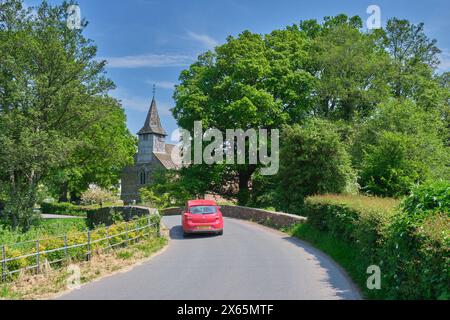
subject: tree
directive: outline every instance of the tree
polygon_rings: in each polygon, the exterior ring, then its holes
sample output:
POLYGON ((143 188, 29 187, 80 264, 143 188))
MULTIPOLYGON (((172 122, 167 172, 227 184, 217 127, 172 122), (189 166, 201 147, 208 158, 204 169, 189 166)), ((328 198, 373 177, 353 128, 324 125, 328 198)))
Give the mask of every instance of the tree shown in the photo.
MULTIPOLYGON (((226 129, 241 129, 245 131, 251 128, 263 128, 268 129, 279 128, 284 123, 302 118, 308 113, 311 85, 314 77, 307 71, 307 38, 297 29, 293 28, 274 32, 269 35, 264 36, 245 31, 236 38, 230 36, 225 44, 216 48, 214 52, 208 52, 200 56, 198 61, 180 75, 180 84, 176 89, 174 96, 176 103, 173 113, 180 127, 193 132, 194 121, 203 121, 204 128, 216 128, 226 135, 226 129)), ((223 178, 221 185, 227 185, 231 196, 238 197, 240 203, 245 204, 249 197, 249 185, 252 175, 262 166, 247 164, 245 165, 213 165, 214 169, 205 169, 206 165, 201 169, 192 167, 185 170, 204 170, 221 171, 219 176, 223 178), (234 188, 235 183, 239 188, 234 188)), ((208 181, 210 177, 206 175, 195 179, 208 181)))
POLYGON ((6 0, 0 6, 0 90, 0 175, 7 199, 3 215, 16 227, 28 228, 33 217, 32 209, 36 200, 36 193, 39 182, 53 172, 65 166, 79 146, 83 144, 82 137, 88 133, 88 129, 97 124, 113 105, 107 95, 108 90, 114 88, 114 84, 104 76, 105 61, 95 61, 96 47, 82 35, 87 23, 83 21, 81 30, 70 30, 66 25, 68 5, 74 4, 66 2, 58 6, 50 6, 45 0, 35 11, 23 9, 21 0, 6 0))
POLYGON ((313 119, 301 126, 297 124, 292 126, 287 126, 283 129, 282 138, 283 143, 280 153, 281 159, 278 180, 277 207, 290 212, 299 212, 304 202, 304 198, 309 195, 328 193, 339 193, 347 191, 355 191, 356 176, 351 165, 351 159, 339 134, 337 126, 327 120, 313 119))
MULTIPOLYGON (((350 121, 368 116, 375 107, 389 95, 389 88, 385 80, 385 75, 389 68, 389 56, 381 45, 379 33, 361 33, 362 22, 359 17, 349 18, 343 14, 333 18, 328 17, 323 24, 313 30, 318 30, 314 36, 312 56, 316 78, 315 94, 316 98, 313 114, 330 119, 342 119, 350 121)), ((302 22, 303 27, 306 23, 307 33, 311 27, 311 23, 302 22)))
POLYGON ((384 44, 392 59, 392 63, 391 72, 386 74, 388 82, 395 97, 401 97, 413 99, 420 105, 428 109, 432 109, 441 108, 446 101, 445 94, 433 74, 439 63, 439 58, 438 56, 441 51, 437 46, 437 41, 434 39, 429 39, 424 31, 424 24, 420 23, 417 25, 411 23, 407 20, 393 18, 388 20, 384 35, 385 40, 384 44))
POLYGON ((136 151, 135 142, 135 138, 129 131, 126 126, 126 118, 123 110, 117 101, 111 98, 101 98, 103 106, 101 117, 93 124, 80 133, 78 140, 79 142, 72 155, 64 166, 59 168, 46 179, 47 184, 51 186, 54 192, 58 197, 60 201, 68 201, 68 193, 72 201, 78 200, 82 192, 88 188, 90 184, 95 184, 103 188, 107 188, 118 185, 122 169, 133 162, 133 156, 136 151))

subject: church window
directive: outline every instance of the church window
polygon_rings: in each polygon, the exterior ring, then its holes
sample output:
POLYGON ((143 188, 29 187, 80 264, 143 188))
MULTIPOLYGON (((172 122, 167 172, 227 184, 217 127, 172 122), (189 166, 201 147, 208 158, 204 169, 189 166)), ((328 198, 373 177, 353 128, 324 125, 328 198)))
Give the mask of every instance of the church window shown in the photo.
POLYGON ((146 175, 144 171, 141 171, 140 176, 140 184, 142 185, 146 184, 146 175))

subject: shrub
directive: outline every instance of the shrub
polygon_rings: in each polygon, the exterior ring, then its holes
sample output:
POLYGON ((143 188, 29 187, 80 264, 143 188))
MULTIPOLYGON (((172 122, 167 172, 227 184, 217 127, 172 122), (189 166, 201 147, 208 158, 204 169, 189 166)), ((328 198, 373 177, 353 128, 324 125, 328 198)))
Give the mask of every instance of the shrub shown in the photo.
POLYGON ((140 191, 141 200, 144 204, 161 209, 167 208, 171 206, 171 198, 169 193, 164 193, 160 195, 158 195, 152 190, 148 188, 141 188, 140 191))
POLYGON ((446 212, 450 212, 450 181, 430 181, 414 188, 409 196, 402 202, 402 209, 410 215, 415 215, 419 212, 427 211, 428 210, 446 212))
POLYGON ((364 186, 363 190, 376 195, 393 196, 400 196, 408 193, 412 185, 418 183, 426 173, 426 164, 421 162, 415 161, 411 155, 417 149, 416 142, 409 135, 389 132, 381 132, 376 145, 370 145, 366 147, 365 154, 362 161, 361 182, 364 186))
POLYGON ((380 252, 380 258, 383 262, 385 288, 386 286, 388 298, 416 299, 450 299, 450 291, 448 285, 450 281, 450 257, 449 253, 450 241, 450 221, 448 213, 430 212, 425 218, 417 219, 412 219, 408 214, 404 213, 395 218, 388 231, 387 241, 380 252))
POLYGON ((87 213, 88 210, 72 204, 70 203, 53 203, 45 202, 41 204, 41 209, 42 213, 47 214, 63 215, 74 216, 78 216, 85 217, 87 213))
POLYGON ((355 181, 356 177, 350 163, 350 159, 336 127, 333 123, 323 120, 315 120, 307 122, 304 126, 296 125, 284 128, 282 136, 283 145, 280 151, 280 161, 278 202, 283 210, 293 212, 303 205, 304 199, 308 195, 328 193, 337 193, 346 191, 355 181))
POLYGON ((81 196, 81 201, 82 199, 83 204, 89 205, 96 204, 102 205, 107 202, 111 202, 119 200, 118 199, 118 197, 108 190, 106 190, 94 185, 91 185, 88 190, 84 191, 81 196))
MULTIPOLYGON (((369 292, 370 297, 398 299, 450 299, 449 285, 450 281, 450 214, 448 203, 448 182, 433 182, 414 189, 413 193, 400 204, 398 200, 373 197, 357 196, 328 195, 311 197, 306 200, 304 212, 308 217, 308 224, 326 234, 351 245, 358 250, 361 258, 353 263, 358 264, 374 264, 380 266, 382 273, 382 291, 369 292)), ((353 270, 365 270, 360 266, 354 266, 353 270)))
POLYGON ((387 240, 380 255, 385 259, 386 281, 389 285, 389 297, 400 297, 408 299, 450 299, 450 290, 448 285, 450 280, 450 181, 436 181, 415 187, 412 193, 401 204, 402 212, 393 221, 389 229, 387 240))
MULTIPOLYGON (((31 255, 36 252, 36 239, 39 239, 39 248, 41 252, 40 259, 41 265, 44 266, 46 261, 53 262, 52 266, 58 267, 67 262, 66 257, 73 261, 82 261, 86 259, 87 249, 86 244, 88 240, 87 233, 84 227, 83 233, 79 228, 70 228, 66 232, 55 235, 54 233, 38 234, 33 230, 32 235, 28 237, 30 241, 17 243, 17 241, 5 243, 6 255, 7 258, 18 258, 18 259, 7 262, 6 266, 8 271, 13 271, 32 266, 36 264, 36 256, 31 255), (41 253, 44 251, 50 251, 56 249, 62 249, 65 243, 63 235, 67 236, 67 242, 68 246, 81 245, 72 248, 68 248, 66 254, 65 250, 61 250, 45 253, 41 253), (30 255, 31 256, 22 258, 17 257, 30 255), (32 239, 31 236, 37 236, 32 239)), ((107 249, 109 245, 118 245, 124 243, 125 240, 133 241, 146 235, 153 236, 157 236, 156 228, 152 228, 150 232, 147 228, 149 220, 145 218, 139 218, 126 222, 120 222, 115 224, 108 228, 101 226, 91 231, 91 248, 92 252, 97 253, 107 249), (125 233, 126 229, 128 224, 128 238, 125 233), (107 233, 109 238, 105 240, 107 233), (138 228, 142 228, 139 230, 132 230, 138 228)), ((159 221, 160 217, 156 215, 150 217, 150 222, 154 225, 159 221)), ((19 273, 15 273, 10 279, 16 279, 19 273)), ((2 267, 0 263, 0 273, 2 267)), ((14 237, 9 238, 14 240, 14 237)))
POLYGON ((355 245, 364 253, 375 259, 375 249, 381 245, 383 234, 389 224, 390 220, 395 213, 395 209, 399 202, 398 200, 364 196, 358 195, 324 195, 310 197, 306 200, 305 205, 304 213, 308 218, 308 222, 318 229, 331 234, 355 245))
POLYGON ((450 169, 447 165, 450 160, 448 148, 445 144, 446 135, 441 133, 446 132, 445 127, 440 115, 431 110, 426 111, 410 101, 393 99, 387 103, 380 105, 366 122, 360 126, 352 145, 352 158, 354 166, 360 171, 360 184, 366 192, 381 196, 406 196, 414 185, 430 179, 450 179, 450 169))

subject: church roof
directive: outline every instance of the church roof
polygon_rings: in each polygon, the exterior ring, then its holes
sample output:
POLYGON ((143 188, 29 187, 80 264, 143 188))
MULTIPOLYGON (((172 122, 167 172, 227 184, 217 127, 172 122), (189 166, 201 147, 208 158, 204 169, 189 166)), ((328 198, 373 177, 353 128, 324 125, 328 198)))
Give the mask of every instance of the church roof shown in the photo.
POLYGON ((151 133, 167 136, 167 135, 161 124, 156 104, 156 101, 154 97, 153 98, 143 127, 138 133, 138 135, 145 134, 153 134, 151 133))
POLYGON ((165 147, 165 153, 154 153, 154 155, 161 163, 166 169, 179 169, 179 168, 175 162, 173 162, 172 157, 172 151, 175 146, 170 144, 166 144, 165 147))

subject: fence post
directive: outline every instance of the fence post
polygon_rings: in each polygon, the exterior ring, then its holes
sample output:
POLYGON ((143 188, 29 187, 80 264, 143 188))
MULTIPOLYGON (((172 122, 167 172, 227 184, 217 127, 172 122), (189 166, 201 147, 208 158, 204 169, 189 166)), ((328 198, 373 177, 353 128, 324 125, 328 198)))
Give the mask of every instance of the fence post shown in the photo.
POLYGON ((149 239, 151 235, 151 220, 150 213, 147 217, 147 222, 148 234, 149 239))
POLYGON ((109 249, 110 248, 109 233, 109 226, 107 226, 106 229, 106 233, 107 247, 105 248, 109 249))
POLYGON ((161 224, 161 220, 160 217, 157 221, 157 236, 158 238, 161 237, 161 232, 160 228, 161 224))
POLYGON ((37 268, 36 266, 37 273, 40 273, 40 243, 38 239, 36 242, 36 262, 37 268))
POLYGON ((128 221, 126 221, 126 244, 128 245, 129 244, 129 240, 128 227, 128 221))
POLYGON ((6 280, 6 250, 5 245, 2 245, 2 281, 5 282, 6 280))
POLYGON ((91 232, 92 231, 88 230, 87 235, 88 239, 87 248, 88 249, 87 256, 87 260, 90 261, 91 259, 91 232))
POLYGON ((64 247, 65 257, 67 260, 68 256, 68 238, 66 234, 64 237, 64 247))

